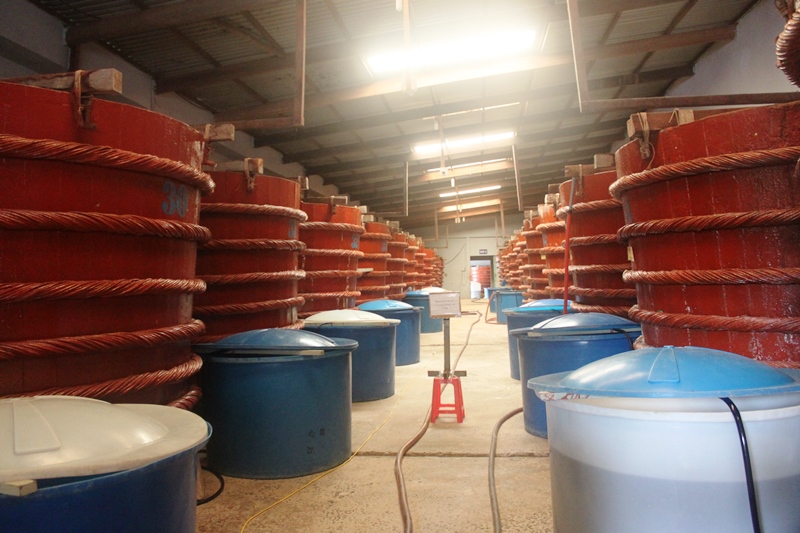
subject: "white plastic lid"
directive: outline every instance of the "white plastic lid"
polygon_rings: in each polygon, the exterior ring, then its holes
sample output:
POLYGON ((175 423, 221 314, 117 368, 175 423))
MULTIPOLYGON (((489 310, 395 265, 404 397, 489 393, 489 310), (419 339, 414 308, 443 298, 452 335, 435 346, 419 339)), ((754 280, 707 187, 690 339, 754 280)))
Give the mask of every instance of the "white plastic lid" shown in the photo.
POLYGON ((202 444, 209 434, 208 424, 194 413, 173 407, 139 404, 111 404, 103 401, 79 397, 57 396, 35 397, 0 400, 0 455, 0 482, 17 480, 54 478, 102 474, 138 468, 202 444))
POLYGON ((311 316, 305 319, 305 324, 309 326, 321 326, 326 325, 352 327, 370 327, 396 325, 402 322, 398 319, 389 319, 374 313, 353 309, 347 309, 345 310, 338 310, 324 311, 311 316))

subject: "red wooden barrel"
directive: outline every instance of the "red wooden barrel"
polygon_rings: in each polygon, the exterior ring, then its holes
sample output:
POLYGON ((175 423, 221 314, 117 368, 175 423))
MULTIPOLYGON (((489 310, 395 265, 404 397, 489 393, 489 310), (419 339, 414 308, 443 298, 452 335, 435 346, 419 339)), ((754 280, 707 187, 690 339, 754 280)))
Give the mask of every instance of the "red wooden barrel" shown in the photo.
POLYGON ((298 253, 305 246, 298 238, 298 224, 308 217, 300 208, 300 188, 299 183, 282 178, 260 175, 248 175, 243 172, 211 172, 217 186, 214 193, 205 198, 201 206, 200 223, 211 230, 213 240, 198 247, 197 275, 207 283, 207 291, 194 299, 194 315, 206 324, 206 334, 200 341, 212 342, 228 335, 248 330, 296 326, 298 311, 304 301, 298 294, 298 281, 306 276, 298 267, 298 253))
POLYGON ((564 274, 564 257, 565 249, 563 243, 565 236, 565 222, 560 221, 539 224, 536 228, 542 235, 543 243, 543 247, 539 248, 539 252, 544 258, 547 267, 541 272, 548 278, 548 284, 547 289, 553 297, 563 296, 564 274))
POLYGON ((409 235, 408 240, 409 245, 405 252, 405 256, 408 260, 405 267, 406 274, 405 278, 408 285, 408 290, 418 290, 424 287, 423 282, 423 276, 421 272, 418 272, 417 263, 417 253, 420 247, 420 241, 414 235, 409 235))
POLYGON ((373 269, 361 275, 357 283, 358 290, 362 294, 356 302, 358 304, 372 300, 385 298, 391 288, 387 283, 387 277, 390 273, 388 269, 388 259, 392 256, 388 251, 388 244, 392 237, 388 225, 381 223, 368 221, 364 223, 365 233, 360 236, 359 250, 365 254, 359 261, 358 265, 359 269, 368 268, 373 269))
POLYGON ((633 270, 626 274, 626 279, 637 284, 638 306, 631 309, 631 317, 643 323, 644 342, 649 345, 695 345, 731 351, 779 366, 800 366, 800 321, 797 310, 800 299, 800 186, 795 165, 800 154, 800 104, 786 104, 721 114, 651 135, 654 160, 643 160, 637 142, 626 144, 616 153, 620 179, 611 186, 611 193, 623 202, 627 224, 618 233, 633 250, 633 270))
POLYGON ((204 145, 202 135, 192 128, 165 116, 109 101, 94 100, 91 112, 92 129, 76 125, 72 94, 0 82, 0 181, 5 191, 0 197, 0 397, 50 394, 88 396, 109 401, 168 403, 189 407, 200 397, 193 381, 202 361, 190 351, 191 341, 205 330, 202 323, 191 318, 192 296, 205 290, 205 283, 195 278, 196 245, 211 238, 208 230, 198 225, 200 196, 214 190, 210 176, 200 171, 204 145))
POLYGON ((389 291, 387 295, 390 299, 402 300, 405 295, 407 284, 405 280, 406 271, 405 266, 408 261, 405 256, 405 250, 408 248, 407 235, 395 228, 391 228, 392 240, 388 242, 387 247, 391 257, 387 261, 387 269, 389 272, 386 281, 389 286, 389 291))
POLYGON ((356 299, 360 294, 356 288, 358 273, 357 267, 359 258, 364 254, 358 250, 360 237, 365 231, 361 223, 361 212, 357 207, 324 203, 301 202, 301 208, 308 216, 308 221, 300 224, 300 240, 305 243, 306 249, 301 252, 301 269, 305 270, 306 276, 299 284, 299 295, 306 299, 299 317, 306 317, 325 310, 354 308, 356 299))
MULTIPOLYGON (((621 203, 611 197, 608 188, 616 179, 616 170, 583 176, 577 180, 570 223, 570 272, 575 283, 569 290, 575 301, 573 309, 579 312, 600 312, 627 317, 629 308, 636 303, 636 289, 623 281, 622 273, 630 267, 626 246, 617 240, 616 233, 625 223, 621 203)), ((561 207, 556 213, 559 218, 566 219, 572 180, 563 182, 559 187, 561 207)))

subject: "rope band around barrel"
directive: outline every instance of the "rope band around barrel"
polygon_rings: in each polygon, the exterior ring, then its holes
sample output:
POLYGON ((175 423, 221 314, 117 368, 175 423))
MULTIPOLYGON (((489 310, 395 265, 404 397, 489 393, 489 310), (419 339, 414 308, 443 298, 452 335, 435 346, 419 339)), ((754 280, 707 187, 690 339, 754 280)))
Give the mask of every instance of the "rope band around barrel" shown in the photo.
POLYGON ((214 191, 214 182, 208 174, 183 163, 147 154, 142 154, 110 147, 47 139, 30 139, 9 134, 0 134, 0 157, 28 159, 38 159, 88 165, 142 173, 178 181, 199 189, 204 196, 214 191))
POLYGON ((390 290, 390 285, 381 285, 379 286, 373 286, 359 287, 359 290, 362 294, 366 292, 386 292, 390 290))
POLYGON ((358 277, 362 274, 356 270, 320 270, 318 271, 306 271, 306 279, 342 278, 358 277))
POLYGON ((179 239, 191 241, 204 242, 211 238, 210 230, 202 226, 182 222, 150 218, 136 215, 126 215, 80 212, 58 212, 23 210, 0 209, 0 229, 26 231, 59 231, 83 233, 92 232, 179 239))
POLYGON ((100 280, 78 281, 70 280, 33 283, 0 283, 0 302, 17 302, 41 300, 54 300, 133 296, 144 295, 185 294, 203 293, 206 289, 206 283, 200 280, 144 279, 123 279, 119 280, 100 280))
POLYGON ((574 286, 570 286, 569 291, 571 295, 579 296, 601 298, 616 298, 635 299, 637 295, 636 289, 622 289, 600 288, 591 288, 574 286))
POLYGON ((167 406, 174 407, 186 410, 190 410, 194 408, 202 397, 202 390, 198 385, 193 385, 182 397, 168 403, 167 406))
POLYGON ((776 40, 776 49, 777 65, 794 85, 800 85, 800 11, 794 11, 788 19, 783 30, 776 40))
POLYGON ((626 270, 623 275, 623 280, 629 283, 644 283, 654 285, 725 285, 762 284, 779 285, 800 283, 800 268, 769 268, 747 269, 733 268, 729 269, 703 270, 638 271, 626 270))
POLYGON ((768 317, 736 316, 732 317, 717 315, 705 315, 666 313, 661 311, 655 312, 642 309, 636 305, 630 308, 630 317, 637 322, 665 327, 688 329, 699 329, 717 331, 766 332, 789 334, 795 334, 800 333, 800 317, 768 317))
POLYGON ((402 248, 404 249, 409 247, 409 245, 407 242, 397 241, 392 241, 388 242, 388 247, 392 247, 402 248))
POLYGON ((374 270, 370 272, 366 272, 363 276, 364 278, 381 277, 385 277, 391 275, 391 271, 376 271, 374 270))
POLYGON ((620 241, 624 241, 632 237, 638 237, 659 234, 693 232, 761 227, 783 226, 800 224, 800 208, 792 208, 790 209, 777 209, 745 212, 741 212, 696 216, 690 216, 667 219, 660 219, 626 225, 619 229, 617 236, 620 241))
POLYGON ((216 316, 246 314, 251 314, 294 307, 300 307, 306 302, 302 296, 297 297, 282 299, 236 304, 227 304, 208 306, 195 306, 193 309, 193 314, 199 316, 216 316))
MULTIPOLYGON (((577 203, 572 206, 571 214, 577 214, 603 210, 616 209, 622 209, 622 204, 618 199, 607 199, 577 203)), ((556 211, 556 216, 561 219, 565 219, 569 212, 569 207, 562 207, 556 211)))
POLYGON ((139 331, 107 333, 82 336, 64 337, 39 340, 30 340, 0 343, 0 360, 27 357, 67 356, 90 352, 101 352, 148 348, 169 344, 189 341, 206 331, 204 324, 198 320, 193 320, 189 323, 139 331))
POLYGON ((387 253, 364 253, 362 259, 367 260, 387 260, 391 258, 391 254, 387 253))
POLYGON ((570 237, 570 246, 573 247, 591 246, 604 245, 614 245, 625 246, 617 240, 617 234, 600 234, 591 236, 575 237, 570 237))
POLYGON ((572 301, 571 306, 574 311, 582 313, 592 312, 609 314, 629 318, 629 306, 614 306, 596 305, 584 304, 572 301))
POLYGON ((213 240, 198 246, 199 251, 212 250, 276 250, 301 252, 305 250, 305 243, 298 240, 268 239, 220 239, 213 240))
POLYGON ((303 293, 301 294, 307 301, 312 300, 326 299, 343 298, 355 298, 361 296, 361 291, 342 291, 340 292, 316 293, 303 293))
POLYGON ((351 233, 362 234, 366 231, 363 226, 344 223, 322 222, 304 222, 300 224, 300 230, 335 231, 349 232, 351 233))
POLYGON ((609 264, 587 265, 576 265, 570 266, 570 272, 577 274, 592 274, 596 273, 603 274, 621 274, 626 270, 630 268, 630 263, 625 263, 623 264, 609 264))
POLYGON ((361 235, 361 240, 369 240, 390 241, 394 240, 391 234, 385 233, 376 233, 366 232, 361 235))
POLYGON ((300 252, 300 255, 305 256, 341 257, 360 258, 364 255, 362 251, 349 249, 305 249, 300 252))
POLYGON ((297 281, 306 278, 306 272, 302 270, 290 270, 288 271, 266 272, 256 272, 236 274, 210 275, 197 276, 210 286, 217 285, 230 285, 271 282, 284 281, 297 281))
POLYGON ((565 230, 565 221, 558 221, 556 222, 551 222, 538 225, 535 230, 540 232, 544 234, 565 230))
POLYGON ((117 379, 113 379, 98 383, 68 387, 56 387, 38 391, 2 396, 0 398, 60 395, 69 396, 77 396, 93 398, 105 398, 113 396, 120 396, 131 393, 161 386, 180 382, 198 373, 202 365, 202 359, 193 353, 191 358, 187 361, 170 369, 144 373, 117 379))
POLYGON ((525 231, 519 234, 523 237, 533 237, 540 236, 542 235, 541 231, 531 230, 529 231, 525 231))
POLYGON ((254 216, 274 216, 298 220, 304 223, 307 219, 307 214, 301 210, 282 206, 251 204, 213 203, 204 203, 200 204, 200 210, 201 214, 230 214, 254 216))
POLYGON ((535 249, 534 248, 533 253, 543 255, 552 255, 559 254, 563 255, 566 249, 562 246, 556 246, 554 247, 546 247, 535 249))
POLYGON ((711 173, 782 165, 795 164, 800 156, 800 146, 791 146, 718 155, 665 165, 624 176, 613 183, 609 188, 610 194, 619 200, 623 192, 638 187, 679 178, 711 173))

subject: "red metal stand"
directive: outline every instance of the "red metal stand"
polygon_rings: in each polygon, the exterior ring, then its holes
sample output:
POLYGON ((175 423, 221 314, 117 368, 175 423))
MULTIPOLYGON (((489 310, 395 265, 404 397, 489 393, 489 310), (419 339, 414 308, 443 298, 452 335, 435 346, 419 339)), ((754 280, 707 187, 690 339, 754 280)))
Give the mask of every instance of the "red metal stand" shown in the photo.
POLYGON ((459 377, 452 375, 446 376, 439 376, 434 378, 432 399, 431 418, 431 423, 435 423, 437 416, 445 414, 455 414, 458 423, 462 423, 465 416, 465 412, 461 385, 459 377), (441 402, 441 394, 448 383, 453 387, 454 399, 454 403, 450 404, 441 402))

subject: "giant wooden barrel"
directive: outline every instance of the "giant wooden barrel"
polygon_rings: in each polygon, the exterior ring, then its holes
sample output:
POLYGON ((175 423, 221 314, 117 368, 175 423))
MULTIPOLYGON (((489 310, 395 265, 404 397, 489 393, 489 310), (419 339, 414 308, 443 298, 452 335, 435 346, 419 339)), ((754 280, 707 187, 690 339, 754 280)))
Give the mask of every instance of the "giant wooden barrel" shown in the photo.
POLYGON ((195 275, 197 245, 210 239, 208 230, 198 225, 200 196, 213 191, 213 181, 201 169, 204 151, 203 136, 192 128, 166 116, 114 102, 93 100, 89 128, 77 124, 73 94, 0 82, 0 226, 0 397, 55 394, 84 396, 114 401, 178 404, 189 408, 199 396, 193 380, 202 363, 190 348, 193 339, 204 331, 203 323, 192 319, 192 297, 206 288, 195 275))
POLYGON ((611 193, 623 202, 626 224, 618 233, 629 244, 633 257, 633 268, 624 278, 636 284, 639 305, 632 308, 630 317, 642 323, 644 339, 649 346, 692 345, 725 350, 760 359, 777 366, 800 366, 800 181, 797 176, 797 162, 800 155, 800 103, 761 107, 712 116, 649 136, 654 157, 643 159, 638 140, 625 145, 617 153, 618 180, 611 187, 611 193))

